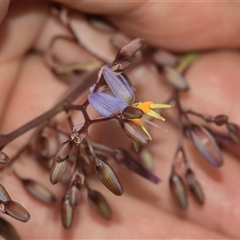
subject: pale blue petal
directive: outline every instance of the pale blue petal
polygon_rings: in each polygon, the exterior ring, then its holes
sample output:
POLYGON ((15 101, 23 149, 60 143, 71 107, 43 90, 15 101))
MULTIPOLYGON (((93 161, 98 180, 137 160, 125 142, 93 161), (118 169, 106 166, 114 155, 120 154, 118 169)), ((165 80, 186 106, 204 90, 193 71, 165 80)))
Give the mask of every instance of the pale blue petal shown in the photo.
POLYGON ((114 97, 105 93, 94 92, 94 93, 89 94, 88 98, 89 102, 96 111, 101 115, 105 117, 108 117, 116 111, 118 110, 122 111, 123 110, 128 106, 126 102, 125 102, 120 99, 114 97))
POLYGON ((122 74, 118 75, 115 74, 108 66, 104 66, 102 69, 103 71, 103 75, 106 82, 113 93, 116 97, 122 100, 130 105, 134 102, 135 98, 134 93, 132 88, 122 74))

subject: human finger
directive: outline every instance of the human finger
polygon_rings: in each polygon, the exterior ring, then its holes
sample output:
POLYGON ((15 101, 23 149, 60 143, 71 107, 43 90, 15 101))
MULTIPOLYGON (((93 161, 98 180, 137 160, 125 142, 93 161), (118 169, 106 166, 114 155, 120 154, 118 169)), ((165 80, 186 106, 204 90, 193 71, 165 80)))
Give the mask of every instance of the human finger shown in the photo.
POLYGON ((238 3, 230 2, 219 3, 193 2, 189 3, 177 2, 126 2, 93 2, 77 1, 67 3, 63 1, 58 1, 71 7, 88 13, 103 14, 122 30, 126 33, 133 37, 142 37, 150 44, 159 47, 167 48, 176 51, 184 51, 204 49, 224 47, 228 47, 235 48, 240 46, 240 41, 238 37, 240 32, 239 24, 240 22, 240 7, 238 3))

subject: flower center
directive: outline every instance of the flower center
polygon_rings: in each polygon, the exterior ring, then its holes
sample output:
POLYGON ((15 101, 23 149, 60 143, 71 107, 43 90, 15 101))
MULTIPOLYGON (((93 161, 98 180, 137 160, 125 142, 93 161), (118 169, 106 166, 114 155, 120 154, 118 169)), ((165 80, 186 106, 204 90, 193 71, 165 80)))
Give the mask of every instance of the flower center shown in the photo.
POLYGON ((154 103, 150 101, 146 101, 148 102, 140 102, 136 104, 136 108, 137 107, 143 111, 145 113, 147 113, 151 111, 150 106, 154 103))

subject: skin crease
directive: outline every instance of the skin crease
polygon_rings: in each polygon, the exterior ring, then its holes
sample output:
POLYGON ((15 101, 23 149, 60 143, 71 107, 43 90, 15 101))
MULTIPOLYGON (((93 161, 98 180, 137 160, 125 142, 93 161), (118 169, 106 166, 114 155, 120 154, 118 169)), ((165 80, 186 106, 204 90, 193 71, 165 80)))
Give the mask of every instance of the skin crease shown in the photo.
MULTIPOLYGON (((124 170, 116 170, 126 192, 120 197, 114 196, 97 181, 91 179, 89 183, 92 188, 102 192, 110 204, 114 214, 112 221, 108 222, 101 219, 92 212, 86 200, 86 191, 83 191, 82 201, 76 211, 72 228, 67 231, 62 228, 59 213, 60 199, 55 206, 47 206, 36 201, 27 195, 18 180, 9 173, 0 180, 13 199, 19 202, 29 210, 32 219, 27 223, 20 223, 10 218, 6 217, 9 222, 13 223, 20 235, 24 239, 62 239, 101 238, 105 239, 122 238, 209 238, 239 238, 240 191, 238 185, 238 177, 240 173, 239 159, 224 151, 225 163, 222 169, 214 169, 205 161, 190 143, 186 140, 187 153, 197 177, 203 187, 207 203, 201 208, 190 198, 188 212, 181 212, 174 204, 169 191, 168 180, 174 149, 176 145, 176 130, 167 122, 160 125, 169 130, 167 134, 159 130, 154 130, 152 134, 154 141, 151 148, 154 156, 156 173, 162 180, 160 185, 156 186, 124 170)), ((240 22, 239 5, 235 3, 164 3, 136 2, 132 3, 108 2, 85 3, 77 1, 68 3, 69 6, 82 11, 104 14, 124 31, 134 37, 143 37, 150 44, 175 51, 210 50, 202 55, 187 72, 186 77, 191 87, 191 92, 182 95, 184 107, 194 109, 207 114, 227 114, 232 122, 240 123, 240 118, 237 105, 240 73, 240 56, 237 50, 239 43, 240 22)), ((49 109, 66 90, 66 86, 57 80, 44 65, 40 55, 26 53, 30 49, 44 50, 52 36, 57 33, 66 33, 66 31, 49 17, 47 3, 18 1, 10 4, 8 13, 0 27, 1 38, 0 45, 0 102, 0 133, 7 133, 49 109)), ((145 65, 129 74, 137 88, 137 94, 141 99, 159 101, 159 95, 164 100, 165 87, 156 88, 159 80, 153 68, 145 65), (146 91, 143 77, 151 80, 146 91)), ((51 188, 57 196, 63 196, 65 190, 59 185, 51 187, 48 174, 37 167, 36 163, 27 158, 21 158, 16 167, 21 175, 33 178, 51 188)), ((97 129, 94 138, 106 143, 109 136, 104 127, 97 129)), ((5 150, 10 156, 26 137, 15 141, 5 150)), ((4 17, 8 6, 8 2, 0 4, 0 19, 4 17)), ((119 132, 120 139, 127 140, 119 132)))

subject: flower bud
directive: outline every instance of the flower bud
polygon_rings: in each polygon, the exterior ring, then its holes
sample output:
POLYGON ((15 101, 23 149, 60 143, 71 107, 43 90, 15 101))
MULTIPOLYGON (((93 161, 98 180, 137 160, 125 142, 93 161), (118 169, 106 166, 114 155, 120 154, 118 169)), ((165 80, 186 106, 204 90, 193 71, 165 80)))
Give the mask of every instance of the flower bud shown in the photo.
POLYGON ((109 220, 111 218, 112 214, 111 215, 111 210, 106 200, 103 195, 98 192, 99 191, 89 190, 88 195, 88 200, 90 205, 93 210, 94 211, 100 216, 105 219, 109 220))
POLYGON ((8 162, 9 160, 9 156, 8 158, 7 154, 0 150, 0 164, 4 164, 8 162))
POLYGON ((129 169, 131 171, 143 177, 156 184, 157 184, 161 181, 159 178, 149 171, 144 167, 136 160, 134 158, 130 153, 122 149, 118 149, 115 149, 113 156, 114 160, 118 163, 123 165, 129 169))
POLYGON ((121 120, 121 126, 125 134, 131 139, 139 144, 143 146, 149 146, 151 141, 151 140, 144 130, 138 125, 135 123, 131 121, 127 120, 123 120, 122 122, 121 120))
POLYGON ((10 201, 11 199, 11 198, 6 190, 3 185, 0 184, 0 201, 6 202, 4 201, 10 201))
POLYGON ((165 82, 171 86, 175 89, 181 91, 188 91, 189 89, 188 83, 186 81, 181 74, 174 69, 175 68, 168 67, 164 67, 163 70, 163 74, 165 82))
POLYGON ((30 215, 26 209, 23 206, 16 202, 10 200, 3 203, 4 208, 3 209, 3 213, 4 213, 16 219, 17 220, 24 222, 26 222, 30 219, 30 215))
POLYGON ((50 172, 50 180, 52 184, 54 184, 58 183, 61 179, 65 171, 67 166, 67 162, 66 160, 61 162, 57 162, 55 159, 52 164, 52 166, 50 172))
POLYGON ((167 51, 162 49, 160 49, 153 53, 152 57, 155 63, 158 64, 167 66, 174 67, 176 66, 179 60, 178 57, 167 51))
POLYGON ((81 196, 81 192, 80 190, 81 186, 84 182, 84 176, 79 174, 78 176, 77 174, 71 185, 68 191, 69 201, 70 206, 73 208, 77 206, 80 200, 81 196))
POLYGON ((141 163, 148 171, 153 172, 154 168, 154 163, 152 155, 148 148, 142 148, 139 153, 140 161, 141 163))
POLYGON ((227 126, 228 132, 230 136, 235 143, 240 144, 240 126, 237 125, 233 123, 227 123, 227 126))
POLYGON ((123 191, 121 184, 118 179, 112 168, 105 162, 99 159, 98 158, 95 162, 95 171, 99 180, 113 193, 116 195, 122 195, 123 191))
POLYGON ((216 141, 212 135, 207 129, 202 126, 200 126, 194 125, 190 130, 192 140, 196 147, 209 163, 216 167, 219 167, 223 165, 223 157, 221 151, 218 146, 216 141))
POLYGON ((71 206, 69 202, 69 200, 68 195, 65 195, 62 201, 61 208, 61 216, 62 224, 65 229, 69 229, 70 228, 72 224, 73 218, 74 209, 71 206))
POLYGON ((140 109, 135 107, 129 106, 127 106, 122 112, 122 113, 126 118, 131 119, 137 119, 141 118, 144 114, 144 112, 140 109))
POLYGON ((191 169, 188 169, 186 173, 186 180, 188 187, 194 198, 199 204, 203 204, 204 202, 204 195, 201 187, 199 183, 196 179, 193 172, 192 173, 191 169))
POLYGON ((55 155, 55 159, 58 163, 59 162, 63 161, 67 159, 73 147, 73 141, 69 140, 65 141, 67 142, 62 143, 62 145, 61 145, 59 150, 56 156, 55 155))
POLYGON ((55 196, 51 192, 51 191, 41 184, 34 181, 30 179, 21 179, 23 185, 27 192, 34 197, 39 200, 46 203, 54 203, 56 200, 55 196))
POLYGON ((121 48, 120 49, 117 54, 116 58, 115 58, 114 62, 117 62, 129 59, 130 58, 140 50, 142 49, 145 43, 143 39, 139 38, 137 38, 133 40, 132 41, 121 48))
POLYGON ((179 207, 183 209, 186 209, 188 205, 187 196, 186 190, 182 179, 177 173, 173 172, 172 173, 169 180, 170 184, 170 188, 174 198, 179 207))
POLYGON ((227 123, 228 119, 228 116, 221 114, 222 115, 217 115, 214 119, 214 123, 219 126, 220 126, 227 123))

